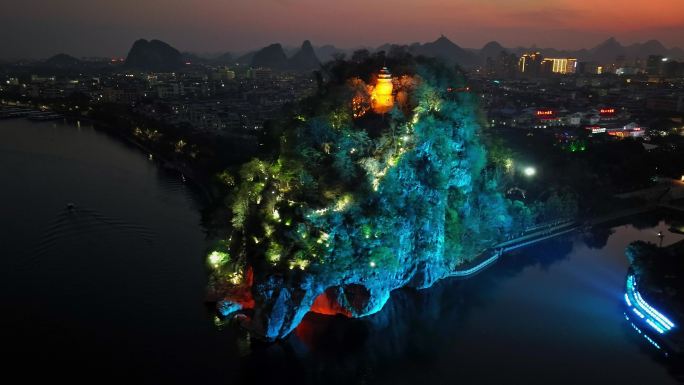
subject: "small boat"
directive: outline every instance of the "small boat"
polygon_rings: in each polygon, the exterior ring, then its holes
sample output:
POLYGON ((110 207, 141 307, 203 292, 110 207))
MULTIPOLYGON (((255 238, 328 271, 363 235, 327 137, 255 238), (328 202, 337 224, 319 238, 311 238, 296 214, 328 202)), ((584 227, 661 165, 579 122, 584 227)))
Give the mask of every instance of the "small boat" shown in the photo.
POLYGON ((76 206, 75 205, 74 203, 68 202, 66 206, 67 210, 72 211, 74 210, 76 206))

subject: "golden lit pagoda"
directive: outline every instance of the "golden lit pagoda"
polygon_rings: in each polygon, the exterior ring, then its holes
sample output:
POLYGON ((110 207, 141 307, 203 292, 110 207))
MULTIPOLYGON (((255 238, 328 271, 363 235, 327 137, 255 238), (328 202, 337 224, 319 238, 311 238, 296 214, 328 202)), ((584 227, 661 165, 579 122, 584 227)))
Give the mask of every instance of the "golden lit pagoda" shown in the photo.
POLYGON ((392 109, 394 101, 392 93, 393 89, 392 77, 387 67, 383 67, 380 71, 376 84, 371 94, 371 104, 374 111, 375 112, 380 114, 388 112, 392 109))

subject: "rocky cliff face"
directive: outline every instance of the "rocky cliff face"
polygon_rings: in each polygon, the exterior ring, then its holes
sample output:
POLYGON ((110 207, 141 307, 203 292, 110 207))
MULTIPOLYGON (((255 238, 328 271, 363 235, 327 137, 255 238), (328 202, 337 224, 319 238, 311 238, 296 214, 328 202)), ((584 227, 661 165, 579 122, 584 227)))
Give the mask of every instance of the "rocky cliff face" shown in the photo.
POLYGON ((450 274, 450 270, 443 266, 439 266, 426 260, 418 262, 408 254, 400 258, 409 265, 395 274, 385 274, 380 270, 376 270, 377 274, 352 275, 336 279, 322 280, 313 274, 308 274, 301 280, 288 284, 279 276, 270 276, 253 287, 256 306, 248 328, 267 339, 276 339, 286 336, 296 328, 308 312, 312 310, 315 301, 322 295, 330 298, 326 308, 315 310, 327 314, 326 310, 336 306, 338 313, 357 318, 378 313, 389 299, 391 291, 403 287, 426 288, 450 274))
MULTIPOLYGON (((428 287, 474 257, 508 230, 510 222, 505 203, 493 179, 484 172, 487 157, 479 139, 473 101, 466 95, 449 95, 447 89, 458 84, 457 76, 450 68, 411 62, 402 64, 406 72, 394 78, 397 103, 389 114, 377 115, 360 107, 372 89, 373 75, 369 73, 370 85, 358 78, 340 82, 332 81, 325 96, 318 95, 303 111, 315 111, 310 115, 300 114, 284 128, 279 150, 243 165, 239 176, 241 181, 232 200, 234 233, 209 257, 214 270, 212 289, 225 299, 220 307, 234 310, 238 302, 249 317, 246 326, 268 340, 287 336, 309 311, 360 317, 378 312, 388 300, 392 290, 406 286, 420 289, 428 287), (247 270, 254 273, 248 284, 241 278, 247 270), (253 297, 247 300, 235 294, 247 292, 253 297)), ((343 68, 332 73, 352 73, 357 69, 343 68)), ((368 68, 369 63, 361 63, 358 68, 368 68)))

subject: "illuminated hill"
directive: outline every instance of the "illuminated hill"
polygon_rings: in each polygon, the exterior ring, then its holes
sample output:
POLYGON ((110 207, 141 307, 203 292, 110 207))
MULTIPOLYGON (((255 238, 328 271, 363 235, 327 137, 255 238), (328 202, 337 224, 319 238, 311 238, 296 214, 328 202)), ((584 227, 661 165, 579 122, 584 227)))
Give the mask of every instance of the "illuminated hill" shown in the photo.
POLYGON ((271 127, 273 141, 263 144, 268 153, 243 165, 237 175, 222 175, 227 181, 237 180, 230 201, 233 229, 208 256, 211 269, 210 296, 219 300, 219 309, 225 316, 237 311, 248 316, 244 326, 269 339, 287 336, 308 311, 357 317, 380 311, 393 289, 405 286, 425 288, 467 263, 506 234, 511 226, 507 203, 498 189, 496 179, 487 170, 486 151, 480 142, 474 104, 469 94, 451 91, 465 89, 454 70, 431 61, 410 58, 392 59, 373 57, 361 63, 338 61, 326 66, 328 81, 322 84, 318 94, 294 108, 291 114, 271 127))

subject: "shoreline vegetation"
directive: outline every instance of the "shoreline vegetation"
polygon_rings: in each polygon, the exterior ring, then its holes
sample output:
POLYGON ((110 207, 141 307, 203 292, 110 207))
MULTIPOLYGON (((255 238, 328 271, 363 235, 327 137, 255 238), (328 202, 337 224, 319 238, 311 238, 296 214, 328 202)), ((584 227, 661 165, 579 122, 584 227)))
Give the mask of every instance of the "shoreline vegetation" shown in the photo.
POLYGON ((137 148, 146 155, 151 155, 153 160, 160 169, 173 171, 182 176, 183 180, 191 182, 193 187, 199 191, 208 202, 212 202, 215 198, 212 194, 206 182, 199 179, 196 175, 196 170, 176 160, 169 160, 168 155, 161 152, 146 145, 132 134, 128 135, 104 121, 96 120, 91 118, 75 116, 65 116, 65 121, 70 124, 83 123, 89 124, 95 129, 106 133, 115 137, 120 140, 137 148))
MULTIPOLYGON (((202 219, 203 225, 211 238, 229 225, 227 221, 215 220, 223 215, 221 208, 230 185, 225 185, 227 181, 220 178, 221 174, 235 167, 255 154, 254 149, 243 150, 244 154, 235 151, 237 160, 233 161, 217 160, 214 154, 220 150, 218 145, 211 145, 212 137, 201 134, 193 133, 189 128, 179 127, 172 127, 138 116, 119 105, 98 106, 98 110, 90 110, 84 115, 81 110, 66 107, 54 108, 42 103, 8 103, 3 101, 3 106, 51 110, 62 115, 64 123, 72 125, 85 124, 118 140, 137 149, 153 160, 159 169, 176 174, 203 199, 202 219), (115 112, 103 114, 98 112, 113 108, 115 112), (202 143, 204 145, 196 145, 192 142, 202 143)), ((240 147, 237 143, 233 147, 240 147)))

